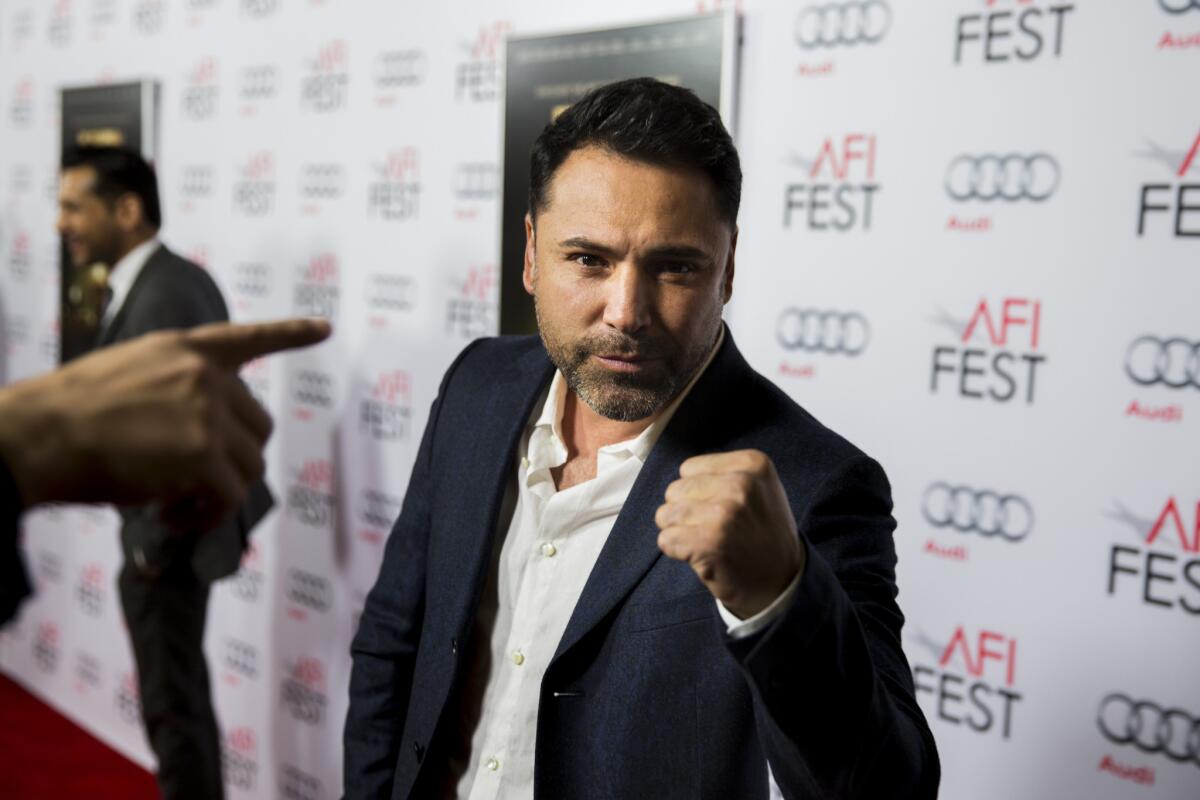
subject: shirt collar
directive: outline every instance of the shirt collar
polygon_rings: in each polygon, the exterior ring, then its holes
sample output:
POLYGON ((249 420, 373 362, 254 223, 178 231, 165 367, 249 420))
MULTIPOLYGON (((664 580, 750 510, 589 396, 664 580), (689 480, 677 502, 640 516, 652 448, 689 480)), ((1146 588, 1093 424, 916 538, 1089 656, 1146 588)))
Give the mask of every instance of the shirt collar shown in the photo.
MULTIPOLYGON (((664 410, 655 421, 634 438, 601 447, 598 451, 598 471, 603 469, 606 463, 620 462, 632 457, 643 463, 682 402, 709 366, 723 343, 725 331, 723 323, 716 341, 702 365, 686 386, 664 410)), ((536 457, 535 453, 551 459, 551 463, 537 465, 543 467, 559 466, 566 462, 567 453, 562 434, 562 421, 567 385, 561 371, 556 370, 540 412, 534 423, 530 439, 529 457, 532 462, 536 457)))
POLYGON ((111 298, 105 310, 104 323, 110 322, 116 315, 148 259, 161 244, 156 237, 152 237, 128 251, 110 270, 108 276, 108 285, 112 293, 111 298))

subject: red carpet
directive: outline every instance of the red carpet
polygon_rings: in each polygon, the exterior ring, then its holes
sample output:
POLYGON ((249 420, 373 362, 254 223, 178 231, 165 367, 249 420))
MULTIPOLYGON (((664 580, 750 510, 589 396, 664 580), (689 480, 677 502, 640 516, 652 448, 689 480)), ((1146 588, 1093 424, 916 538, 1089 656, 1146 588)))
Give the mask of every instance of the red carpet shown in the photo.
POLYGON ((0 674, 0 798, 7 800, 38 800, 78 798, 93 800, 150 800, 158 796, 152 775, 107 746, 5 677, 0 674))

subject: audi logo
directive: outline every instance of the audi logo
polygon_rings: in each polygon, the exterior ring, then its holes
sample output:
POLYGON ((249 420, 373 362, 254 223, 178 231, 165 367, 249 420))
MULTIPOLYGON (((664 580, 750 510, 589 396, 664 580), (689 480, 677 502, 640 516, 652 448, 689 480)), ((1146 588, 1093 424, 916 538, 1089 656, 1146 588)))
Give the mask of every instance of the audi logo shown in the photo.
POLYGON ((863 44, 875 44, 882 40, 890 28, 892 17, 890 6, 881 0, 867 0, 863 2, 833 3, 809 6, 800 12, 795 22, 794 37, 799 46, 804 49, 863 44))
POLYGON ((948 195, 956 201, 977 200, 987 202, 998 200, 1009 202, 1024 200, 1042 202, 1052 196, 1059 186, 1061 176, 1058 163, 1054 157, 1045 153, 1023 154, 1022 153, 961 155, 950 162, 945 178, 945 188, 948 195))
POLYGON ((454 181, 454 191, 459 198, 472 200, 489 199, 495 195, 498 187, 497 172, 496 165, 489 163, 465 163, 457 166, 454 181))
POLYGON ((333 199, 339 197, 342 193, 345 180, 344 170, 341 165, 333 163, 309 163, 302 168, 300 181, 302 195, 312 199, 333 199))
POLYGON ((244 263, 236 266, 235 271, 235 289, 239 294, 257 297, 263 297, 269 292, 271 284, 271 270, 266 264, 258 263, 244 263))
POLYGON ((180 190, 183 195, 189 197, 201 197, 211 194, 213 186, 214 172, 213 168, 209 166, 185 166, 182 171, 180 190))
POLYGON ((1159 0, 1159 4, 1162 9, 1168 13, 1173 14, 1181 14, 1193 10, 1200 10, 1200 0, 1159 0))
POLYGON ((784 309, 779 318, 776 331, 777 341, 785 350, 797 350, 856 356, 864 351, 870 339, 869 323, 861 313, 793 308, 784 309))
POLYGON ((1125 370, 1130 379, 1142 386, 1162 384, 1171 389, 1179 389, 1191 386, 1200 389, 1200 343, 1177 337, 1163 338, 1147 335, 1133 341, 1126 353, 1125 370))
POLYGON ((258 65, 243 69, 241 76, 240 94, 243 99, 248 101, 264 99, 275 95, 277 80, 277 72, 275 67, 270 65, 258 65))
POLYGON ((292 569, 289 574, 288 596, 291 601, 318 611, 324 611, 329 608, 330 600, 330 589, 328 581, 320 576, 298 569, 292 569))
POLYGON ((382 52, 377 58, 374 67, 374 77, 377 85, 384 88, 397 88, 418 85, 425 75, 427 59, 424 52, 415 49, 382 52))
POLYGON ((328 407, 332 405, 332 379, 323 373, 307 370, 301 370, 293 375, 293 396, 296 401, 306 405, 328 407))
POLYGON ((1129 744, 1146 753, 1161 753, 1176 762, 1193 762, 1200 767, 1200 721, 1183 709, 1175 708, 1163 708, 1150 700, 1136 700, 1124 694, 1114 692, 1101 700, 1096 723, 1104 737, 1115 744, 1129 744))
POLYGON ((981 490, 966 486, 937 482, 926 488, 922 504, 922 515, 929 524, 938 528, 950 527, 959 532, 974 532, 986 537, 998 536, 1010 542, 1021 541, 1031 532, 1034 520, 1033 510, 1029 502, 1019 495, 1005 494, 986 489, 981 490))

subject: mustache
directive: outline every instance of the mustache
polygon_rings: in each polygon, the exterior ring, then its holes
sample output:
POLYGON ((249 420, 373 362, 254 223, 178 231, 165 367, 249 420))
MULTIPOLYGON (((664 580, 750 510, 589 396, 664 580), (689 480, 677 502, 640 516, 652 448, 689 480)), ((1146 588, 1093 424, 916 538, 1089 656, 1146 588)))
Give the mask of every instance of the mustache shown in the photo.
POLYGON ((590 336, 578 344, 577 352, 583 355, 592 354, 630 358, 652 358, 661 356, 669 351, 664 342, 652 337, 638 337, 618 334, 590 336))

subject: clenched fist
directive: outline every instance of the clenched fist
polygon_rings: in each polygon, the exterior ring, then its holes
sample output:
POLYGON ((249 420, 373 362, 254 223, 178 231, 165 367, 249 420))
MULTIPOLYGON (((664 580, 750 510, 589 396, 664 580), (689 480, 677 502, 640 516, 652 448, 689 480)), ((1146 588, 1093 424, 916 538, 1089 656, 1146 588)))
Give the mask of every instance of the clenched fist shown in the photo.
POLYGON ((679 479, 670 484, 654 519, 660 530, 657 546, 669 557, 688 562, 711 593, 734 615, 745 620, 769 606, 802 569, 806 558, 785 493, 770 458, 759 450, 745 450, 692 457, 681 465, 679 479))

